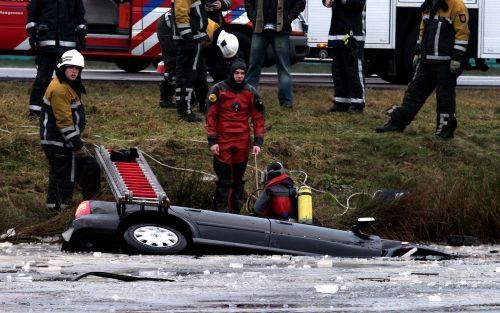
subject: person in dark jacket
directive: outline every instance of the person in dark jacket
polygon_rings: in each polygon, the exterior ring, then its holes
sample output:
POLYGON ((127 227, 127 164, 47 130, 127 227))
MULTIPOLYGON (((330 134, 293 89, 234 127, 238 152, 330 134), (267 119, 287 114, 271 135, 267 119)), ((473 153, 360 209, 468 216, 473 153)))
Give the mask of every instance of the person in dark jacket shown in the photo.
POLYGON ((291 22, 296 19, 305 8, 306 0, 245 0, 245 8, 248 17, 254 26, 254 32, 252 38, 248 73, 247 78, 249 84, 256 88, 258 87, 262 68, 266 55, 268 45, 272 46, 276 62, 278 77, 278 95, 280 106, 287 108, 293 108, 293 100, 291 71, 290 60, 290 42, 291 22))
POLYGON ((170 17, 175 45, 177 51, 176 60, 176 102, 179 119, 189 122, 201 122, 202 119, 195 114, 192 110, 193 92, 193 85, 199 71, 203 71, 206 73, 201 56, 201 42, 207 38, 206 29, 208 21, 204 7, 202 2, 197 0, 178 0, 172 3, 172 14, 170 17))
POLYGON ((214 200, 214 210, 239 214, 243 202, 244 184, 243 179, 247 164, 250 146, 250 127, 249 118, 252 122, 254 135, 251 153, 255 155, 259 155, 264 138, 265 110, 259 94, 252 86, 245 82, 245 75, 246 65, 242 59, 235 59, 232 64, 230 77, 224 81, 215 84, 209 92, 206 104, 206 123, 205 128, 208 139, 209 147, 214 157, 214 170, 218 177, 214 200))
POLYGON ((66 51, 72 49, 83 49, 85 46, 86 30, 85 11, 82 0, 53 1, 35 0, 30 0, 27 7, 27 20, 26 29, 29 35, 29 43, 33 52, 36 53, 35 62, 37 66, 37 73, 32 88, 30 98, 28 119, 33 119, 39 116, 43 102, 42 98, 51 80, 55 68, 62 54, 66 51))
POLYGON ((466 51, 470 34, 468 26, 469 15, 467 9, 462 0, 427 0, 421 5, 422 17, 414 60, 416 72, 405 93, 402 106, 393 106, 386 111, 391 117, 385 125, 375 128, 378 133, 397 131, 403 131, 409 125, 421 108, 431 93, 436 89, 437 107, 435 136, 445 139, 453 138, 457 123, 455 115, 456 107, 456 93, 455 93, 457 78, 461 73, 466 62, 466 51))
POLYGON ((364 49, 365 35, 365 14, 366 0, 323 0, 323 5, 332 9, 331 23, 328 40, 328 44, 332 49, 332 76, 335 89, 334 101, 328 111, 331 112, 341 112, 362 113, 365 106, 365 82, 363 70, 364 49))
POLYGON ((225 12, 229 10, 232 4, 231 0, 209 0, 205 1, 205 8, 207 15, 207 17, 216 23, 224 27, 226 23, 223 15, 222 12, 225 12))
POLYGON ((86 92, 81 81, 81 72, 84 67, 84 57, 76 50, 69 50, 63 54, 61 60, 56 69, 56 77, 52 79, 45 93, 40 120, 40 134, 41 144, 49 163, 49 180, 46 204, 48 209, 58 211, 67 208, 72 202, 73 190, 76 182, 80 185, 84 200, 90 199, 100 191, 100 169, 95 159, 89 154, 82 141, 81 135, 86 125, 86 117, 81 95, 86 92))
POLYGON ((265 185, 263 191, 256 201, 253 210, 255 215, 262 217, 284 220, 289 220, 292 216, 293 209, 296 196, 296 192, 293 180, 289 177, 281 163, 277 162, 269 164, 264 174, 263 182, 265 185))

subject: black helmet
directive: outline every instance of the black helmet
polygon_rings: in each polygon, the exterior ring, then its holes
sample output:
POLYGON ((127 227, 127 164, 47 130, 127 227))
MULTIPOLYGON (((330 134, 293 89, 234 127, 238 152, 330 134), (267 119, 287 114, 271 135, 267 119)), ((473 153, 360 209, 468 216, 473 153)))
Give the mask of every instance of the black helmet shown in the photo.
POLYGON ((285 169, 282 163, 278 162, 271 162, 267 167, 265 172, 263 173, 262 178, 262 183, 266 183, 270 180, 281 175, 285 173, 285 169))

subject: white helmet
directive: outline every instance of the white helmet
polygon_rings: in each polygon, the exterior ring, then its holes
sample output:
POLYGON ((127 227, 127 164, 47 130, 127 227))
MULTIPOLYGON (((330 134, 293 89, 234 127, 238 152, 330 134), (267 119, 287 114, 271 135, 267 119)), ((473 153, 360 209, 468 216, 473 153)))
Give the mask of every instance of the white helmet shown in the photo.
POLYGON ((84 68, 84 58, 81 53, 74 49, 67 51, 62 55, 60 62, 57 66, 59 68, 62 66, 77 66, 81 68, 84 68))
POLYGON ((239 42, 236 36, 223 30, 219 33, 219 35, 217 41, 217 45, 220 49, 222 53, 222 55, 226 58, 231 58, 233 57, 237 54, 239 46, 239 42))

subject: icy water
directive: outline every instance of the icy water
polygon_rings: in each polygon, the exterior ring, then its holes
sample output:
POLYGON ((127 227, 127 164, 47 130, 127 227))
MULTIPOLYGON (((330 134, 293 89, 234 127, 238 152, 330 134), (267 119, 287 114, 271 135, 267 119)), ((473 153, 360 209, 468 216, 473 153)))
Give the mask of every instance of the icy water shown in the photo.
POLYGON ((59 246, 46 244, 28 244, 14 245, 0 242, 0 312, 231 312, 457 312, 500 312, 500 246, 454 247, 433 247, 464 256, 460 258, 446 261, 419 261, 387 258, 357 259, 321 257, 265 256, 256 255, 244 256, 133 256, 101 253, 79 254, 62 253, 59 246), (127 282, 114 279, 89 276, 76 281, 77 276, 90 272, 105 272, 151 278, 161 278, 165 281, 137 281, 127 282))

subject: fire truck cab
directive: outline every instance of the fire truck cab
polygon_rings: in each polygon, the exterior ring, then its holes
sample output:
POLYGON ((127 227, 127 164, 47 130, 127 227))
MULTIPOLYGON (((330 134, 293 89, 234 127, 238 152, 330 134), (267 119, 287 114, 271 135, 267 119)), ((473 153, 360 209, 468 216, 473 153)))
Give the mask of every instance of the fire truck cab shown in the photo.
MULTIPOLYGON (((129 72, 137 72, 161 60, 161 51, 156 32, 156 24, 161 15, 170 11, 171 0, 83 0, 86 11, 87 28, 88 32, 86 49, 82 52, 88 60, 93 60, 114 62, 122 69, 129 72)), ((12 54, 27 55, 34 53, 30 50, 26 29, 27 9, 28 0, 0 0, 0 54, 12 54)), ((236 35, 240 41, 240 52, 248 61, 252 31, 252 23, 248 20, 244 7, 244 0, 234 0, 231 9, 225 16, 227 24, 226 30, 236 35)), ((303 19, 297 19, 292 24, 291 44, 292 48, 292 62, 294 63, 306 56, 308 48, 305 23, 303 19)), ((273 58, 270 50, 265 63, 273 64, 273 58)))

